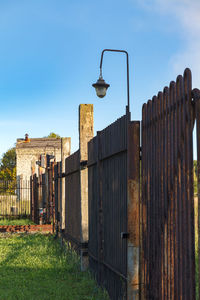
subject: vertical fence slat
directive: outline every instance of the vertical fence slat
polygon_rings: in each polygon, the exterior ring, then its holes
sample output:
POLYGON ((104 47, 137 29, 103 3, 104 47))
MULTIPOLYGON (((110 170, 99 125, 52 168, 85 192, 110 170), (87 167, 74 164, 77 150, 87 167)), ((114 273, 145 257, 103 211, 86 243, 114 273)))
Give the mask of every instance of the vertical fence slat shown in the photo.
POLYGON ((170 175, 169 173, 170 181, 169 191, 170 195, 170 300, 174 300, 174 280, 175 282, 174 273, 174 251, 175 235, 174 228, 175 224, 174 203, 174 198, 175 200, 174 193, 174 174, 173 170, 174 166, 174 147, 175 143, 174 134, 174 100, 175 88, 175 84, 176 83, 172 82, 170 83, 170 87, 169 94, 170 92, 169 99, 169 104, 170 124, 170 132, 169 134, 171 138, 170 141, 170 164, 169 169, 170 175))
MULTIPOLYGON (((188 69, 186 69, 184 73, 184 92, 185 96, 184 99, 186 111, 185 117, 187 122, 186 125, 186 151, 187 155, 186 160, 187 171, 186 169, 187 195, 187 218, 188 228, 187 232, 188 236, 187 242, 188 240, 187 248, 188 246, 187 259, 187 273, 189 277, 189 288, 191 291, 190 296, 195 298, 195 244, 194 221, 194 191, 193 184, 194 186, 193 177, 193 135, 194 117, 192 101, 192 94, 191 71, 188 69)), ((189 298, 189 291, 188 296, 189 298)))

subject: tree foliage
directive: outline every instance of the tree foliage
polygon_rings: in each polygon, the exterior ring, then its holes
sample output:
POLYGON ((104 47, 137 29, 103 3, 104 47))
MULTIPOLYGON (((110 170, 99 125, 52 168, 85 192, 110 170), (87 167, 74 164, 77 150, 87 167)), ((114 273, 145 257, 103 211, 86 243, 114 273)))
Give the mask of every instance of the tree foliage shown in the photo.
POLYGON ((12 181, 16 179, 16 151, 15 147, 13 147, 3 154, 2 158, 0 161, 0 180, 12 180, 12 181))
POLYGON ((61 136, 60 135, 53 132, 52 132, 46 137, 49 138, 61 138, 61 136))
POLYGON ((197 188, 198 183, 197 182, 197 161, 195 160, 193 161, 194 173, 194 194, 196 195, 198 191, 197 188))

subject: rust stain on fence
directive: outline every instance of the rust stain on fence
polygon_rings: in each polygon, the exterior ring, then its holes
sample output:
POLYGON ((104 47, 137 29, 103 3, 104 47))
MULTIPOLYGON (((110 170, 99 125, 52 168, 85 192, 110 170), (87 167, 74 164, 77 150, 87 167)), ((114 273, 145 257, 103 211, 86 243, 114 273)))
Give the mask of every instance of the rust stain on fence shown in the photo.
POLYGON ((140 223, 139 225, 140 211, 140 122, 133 121, 128 123, 128 144, 127 150, 128 162, 127 160, 128 167, 127 172, 128 176, 128 189, 127 206, 128 216, 127 222, 129 237, 127 241, 127 257, 128 261, 127 266, 127 299, 139 299, 139 256, 140 248, 139 250, 140 238, 140 223))
POLYGON ((128 218, 129 222, 128 223, 129 241, 135 246, 139 247, 139 203, 139 199, 138 195, 139 191, 139 186, 138 181, 134 181, 129 179, 128 182, 128 199, 132 198, 131 204, 129 201, 128 204, 128 218))

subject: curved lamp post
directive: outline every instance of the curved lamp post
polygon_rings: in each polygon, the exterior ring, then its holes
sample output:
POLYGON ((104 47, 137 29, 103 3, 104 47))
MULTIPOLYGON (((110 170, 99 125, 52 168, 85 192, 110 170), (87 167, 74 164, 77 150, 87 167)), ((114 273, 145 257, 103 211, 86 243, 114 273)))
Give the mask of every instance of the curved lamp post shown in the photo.
POLYGON ((102 76, 102 65, 104 52, 108 51, 109 52, 119 52, 124 53, 126 54, 127 62, 127 108, 129 112, 129 67, 128 52, 124 50, 106 49, 105 48, 102 52, 101 56, 100 67, 100 74, 99 78, 96 83, 95 82, 92 86, 95 88, 97 96, 101 98, 103 98, 106 94, 107 90, 110 85, 106 83, 102 76))

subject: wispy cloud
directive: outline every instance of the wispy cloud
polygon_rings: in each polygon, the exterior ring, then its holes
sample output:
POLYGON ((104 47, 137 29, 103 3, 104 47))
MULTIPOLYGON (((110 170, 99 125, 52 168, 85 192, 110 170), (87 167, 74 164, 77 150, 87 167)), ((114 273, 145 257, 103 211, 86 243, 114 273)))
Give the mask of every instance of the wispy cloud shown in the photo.
POLYGON ((184 39, 185 44, 184 48, 180 50, 180 52, 175 54, 171 59, 170 63, 174 69, 175 73, 181 73, 185 67, 189 67, 192 69, 194 81, 193 80, 193 85, 199 87, 200 85, 200 20, 200 0, 138 0, 139 2, 145 9, 153 11, 159 14, 166 15, 174 18, 174 21, 176 21, 180 31, 179 32, 180 36, 184 39))

